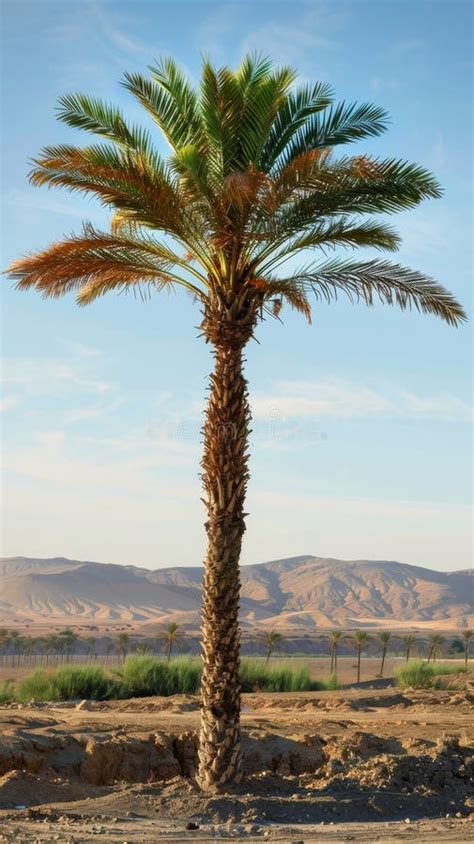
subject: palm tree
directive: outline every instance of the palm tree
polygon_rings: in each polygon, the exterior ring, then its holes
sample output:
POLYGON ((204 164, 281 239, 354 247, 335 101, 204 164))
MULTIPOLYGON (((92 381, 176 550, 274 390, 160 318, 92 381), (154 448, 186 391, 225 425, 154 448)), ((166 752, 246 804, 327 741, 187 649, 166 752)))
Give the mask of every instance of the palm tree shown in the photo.
POLYGON ((96 638, 91 636, 86 638, 87 654, 88 661, 91 661, 94 652, 94 648, 96 643, 96 638))
POLYGON ((464 656, 465 666, 467 670, 469 655, 469 644, 470 640, 474 634, 474 631, 470 629, 466 629, 462 631, 462 635, 464 640, 464 656))
POLYGON ((432 634, 428 637, 430 644, 428 658, 428 664, 432 658, 435 664, 437 656, 438 656, 442 650, 445 643, 445 639, 442 635, 434 633, 436 634, 432 634))
POLYGON ((7 651, 9 643, 9 631, 5 628, 0 628, 0 649, 4 650, 3 659, 4 664, 6 664, 7 656, 7 651))
POLYGON ((66 660, 68 662, 71 660, 78 637, 78 634, 74 632, 71 628, 66 628, 59 632, 59 640, 63 642, 66 660))
POLYGON ((16 666, 15 665, 15 656, 18 655, 18 664, 19 664, 21 645, 21 639, 20 635, 18 631, 10 631, 9 638, 9 644, 11 645, 12 653, 12 667, 16 666))
POLYGON ((399 160, 334 154, 338 146, 381 134, 388 126, 386 112, 371 104, 333 104, 332 89, 325 83, 294 87, 296 75, 291 68, 274 69, 270 60, 248 55, 235 72, 203 62, 201 87, 195 91, 171 58, 152 68, 150 79, 137 73, 125 74, 124 85, 148 113, 170 146, 169 158, 161 158, 148 131, 128 124, 120 111, 91 96, 70 94, 60 98, 59 120, 103 138, 106 142, 78 148, 67 143, 46 147, 36 159, 29 180, 35 185, 57 186, 98 198, 113 214, 111 231, 99 231, 88 223, 82 231, 28 257, 13 262, 8 271, 20 290, 35 289, 50 299, 75 291, 79 305, 89 304, 109 291, 129 291, 148 295, 168 288, 188 292, 202 309, 202 335, 212 348, 214 364, 204 428, 203 478, 208 543, 205 564, 202 619, 203 659, 199 783, 209 791, 221 790, 241 777, 239 655, 239 561, 245 525, 245 497, 249 477, 248 446, 250 414, 246 381, 243 370, 245 349, 262 319, 279 316, 285 303, 311 320, 311 301, 332 302, 342 293, 371 307, 376 301, 433 314, 454 326, 466 318, 462 308, 444 288, 422 273, 382 259, 347 260, 339 258, 308 263, 306 251, 343 247, 397 250, 399 237, 385 222, 362 216, 406 210, 442 193, 434 177, 421 167, 399 160), (299 255, 303 262, 301 269, 292 269, 299 255))
POLYGON ((110 654, 114 651, 116 646, 114 642, 110 641, 109 640, 106 644, 105 651, 105 664, 107 668, 109 660, 110 654))
POLYGON ((382 645, 382 654, 380 672, 380 677, 383 677, 384 668, 387 649, 389 643, 392 637, 391 633, 387 631, 381 631, 378 635, 380 641, 382 645))
POLYGON ((116 645, 118 653, 122 656, 122 661, 124 661, 127 655, 129 648, 130 641, 130 637, 128 633, 123 632, 117 636, 116 645))
POLYGON ((331 676, 333 673, 335 678, 337 682, 337 666, 338 646, 340 642, 346 635, 341 631, 332 631, 329 635, 329 639, 331 644, 331 665, 330 670, 331 676))
POLYGON ((416 636, 412 635, 408 635, 403 638, 405 657, 407 662, 409 661, 411 652, 413 645, 417 642, 416 636))
POLYGON ((283 635, 276 631, 272 630, 263 632, 262 637, 267 649, 265 663, 267 666, 274 649, 276 648, 283 639, 283 635))
POLYGON ((163 640, 168 662, 170 661, 173 647, 174 644, 185 635, 183 630, 177 623, 169 623, 162 635, 163 640))
POLYGON ((353 633, 353 638, 355 642, 357 649, 357 683, 360 683, 361 667, 361 660, 362 648, 367 642, 369 638, 368 633, 358 630, 353 633))

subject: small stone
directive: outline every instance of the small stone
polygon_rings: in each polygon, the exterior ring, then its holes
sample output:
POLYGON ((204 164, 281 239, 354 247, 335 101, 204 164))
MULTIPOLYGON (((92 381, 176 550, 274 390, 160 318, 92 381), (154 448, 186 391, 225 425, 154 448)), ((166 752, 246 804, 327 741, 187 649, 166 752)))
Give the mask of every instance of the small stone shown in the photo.
POLYGON ((408 818, 405 818, 404 823, 406 824, 410 824, 411 822, 410 818, 406 817, 408 818))
POLYGON ((191 821, 186 824, 185 829, 189 831, 195 830, 199 829, 199 825, 196 823, 191 821))

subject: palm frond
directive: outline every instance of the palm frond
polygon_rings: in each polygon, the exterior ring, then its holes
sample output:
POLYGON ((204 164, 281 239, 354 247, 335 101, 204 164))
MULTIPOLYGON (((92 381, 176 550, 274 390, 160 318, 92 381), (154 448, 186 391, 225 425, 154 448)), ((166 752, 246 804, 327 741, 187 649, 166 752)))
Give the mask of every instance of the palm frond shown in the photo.
POLYGON ((13 262, 6 272, 17 282, 17 289, 35 288, 47 298, 58 298, 76 289, 78 303, 86 304, 111 290, 140 289, 144 285, 158 290, 165 286, 180 285, 201 299, 205 298, 205 290, 196 286, 183 277, 176 276, 173 270, 176 263, 175 257, 166 248, 149 237, 114 235, 95 230, 90 224, 85 226, 81 235, 76 235, 55 244, 44 251, 13 262))
POLYGON ((362 301, 371 307, 377 299, 383 304, 396 305, 403 310, 412 309, 435 315, 451 325, 457 326, 467 318, 462 307, 446 289, 429 277, 421 273, 399 265, 380 260, 359 263, 336 260, 326 263, 314 269, 310 267, 283 281, 287 284, 294 282, 298 291, 302 288, 307 292, 313 292, 318 300, 330 302, 336 299, 339 292, 343 293, 353 302, 362 301))
POLYGON ((318 82, 314 85, 301 86, 294 91, 290 92, 281 105, 277 112, 267 139, 258 162, 258 166, 268 171, 272 168, 293 137, 306 122, 310 116, 324 110, 331 104, 333 94, 331 86, 325 83, 318 82))
POLYGON ((388 127, 388 116, 384 109, 369 103, 358 104, 341 102, 320 113, 319 111, 311 115, 286 146, 282 155, 282 161, 286 164, 295 157, 309 150, 351 143, 367 137, 381 135, 388 127))
POLYGON ((170 64, 164 64, 153 69, 153 77, 150 81, 138 73, 125 73, 123 86, 130 91, 147 111, 160 128, 171 147, 175 150, 186 144, 199 142, 201 135, 201 126, 196 104, 196 96, 188 84, 183 82, 183 88, 179 83, 183 80, 175 65, 176 75, 167 75, 166 68, 170 71, 170 64))
POLYGON ((152 151, 152 145, 149 133, 145 130, 139 127, 128 126, 120 110, 88 95, 78 93, 65 95, 59 98, 58 118, 73 128, 79 128, 101 136, 129 149, 150 155, 152 151))

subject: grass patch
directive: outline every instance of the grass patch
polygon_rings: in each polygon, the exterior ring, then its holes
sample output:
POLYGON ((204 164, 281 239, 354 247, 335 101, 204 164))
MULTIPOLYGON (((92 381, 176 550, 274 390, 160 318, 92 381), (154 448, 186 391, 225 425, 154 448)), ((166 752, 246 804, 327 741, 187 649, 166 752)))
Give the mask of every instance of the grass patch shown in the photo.
POLYGON ((435 687, 436 677, 444 675, 452 675, 466 672, 464 666, 454 665, 448 665, 441 663, 429 663, 419 660, 414 660, 406 663, 396 670, 395 675, 397 685, 401 688, 412 688, 416 689, 431 688, 435 687))
POLYGON ((52 672, 40 668, 24 679, 20 684, 18 692, 19 701, 27 702, 33 699, 39 701, 62 701, 80 698, 80 699, 101 700, 120 696, 120 689, 116 681, 99 666, 81 666, 65 665, 52 672))
POLYGON ((327 681, 317 681, 310 679, 309 670, 307 665, 296 666, 292 663, 277 662, 279 663, 266 665, 259 659, 246 658, 242 660, 240 671, 241 686, 243 692, 261 691, 274 692, 292 692, 317 691, 336 688, 336 678, 332 677, 327 681))
POLYGON ((199 690, 201 674, 201 665, 199 659, 190 657, 177 657, 168 662, 162 659, 158 659, 150 655, 132 655, 127 657, 122 668, 117 674, 120 684, 122 697, 134 697, 158 695, 193 694, 199 690))
POLYGON ((4 705, 15 701, 15 691, 14 684, 12 680, 7 680, 0 683, 0 705, 4 705))

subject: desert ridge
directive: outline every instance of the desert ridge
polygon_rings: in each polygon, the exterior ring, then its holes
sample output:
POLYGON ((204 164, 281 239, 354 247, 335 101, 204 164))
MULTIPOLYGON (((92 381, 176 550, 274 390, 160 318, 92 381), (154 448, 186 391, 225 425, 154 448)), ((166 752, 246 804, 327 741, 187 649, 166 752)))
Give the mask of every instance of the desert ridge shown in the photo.
MULTIPOLYGON (((311 631, 332 626, 350 628, 361 626, 375 629, 384 627, 457 629, 474 624, 474 580, 472 571, 443 572, 393 561, 342 560, 305 555, 242 567, 242 592, 240 620, 243 628, 261 628, 311 631)), ((132 565, 120 565, 60 558, 43 559, 12 557, 0 559, 0 615, 4 625, 15 622, 36 624, 62 622, 75 623, 90 621, 99 626, 121 621, 147 628, 150 624, 176 622, 190 630, 198 629, 201 597, 202 567, 171 567, 152 570, 132 565)))

